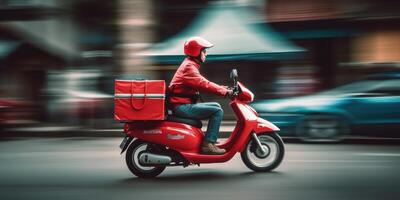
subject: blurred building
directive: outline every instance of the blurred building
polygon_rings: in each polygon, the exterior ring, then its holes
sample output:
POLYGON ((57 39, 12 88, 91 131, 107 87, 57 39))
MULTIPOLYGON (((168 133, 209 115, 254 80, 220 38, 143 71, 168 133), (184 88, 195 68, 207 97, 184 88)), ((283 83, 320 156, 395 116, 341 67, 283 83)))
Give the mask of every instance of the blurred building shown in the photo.
POLYGON ((400 58, 400 30, 398 24, 400 20, 400 5, 399 1, 389 0, 349 0, 337 1, 315 0, 304 0, 300 1, 290 0, 269 0, 266 7, 266 21, 288 38, 307 49, 310 53, 306 60, 309 65, 315 67, 316 75, 320 80, 321 85, 321 89, 327 89, 343 82, 348 82, 367 74, 394 70, 398 70, 400 58))
POLYGON ((118 71, 112 58, 116 42, 115 1, 74 0, 70 1, 54 0, 1 0, 0 5, 0 89, 0 98, 10 98, 30 102, 34 108, 38 120, 49 120, 48 113, 48 103, 54 98, 46 92, 52 86, 48 84, 49 72, 62 74, 69 69, 94 69, 99 70, 103 73, 118 71))

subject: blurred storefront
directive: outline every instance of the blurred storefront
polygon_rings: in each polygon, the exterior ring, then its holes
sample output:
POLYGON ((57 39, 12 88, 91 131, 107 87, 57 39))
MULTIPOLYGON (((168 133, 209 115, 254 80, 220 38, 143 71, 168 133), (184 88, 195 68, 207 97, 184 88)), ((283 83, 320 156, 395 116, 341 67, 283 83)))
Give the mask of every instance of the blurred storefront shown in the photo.
POLYGON ((321 89, 328 89, 343 83, 355 80, 368 74, 398 70, 399 61, 400 61, 399 49, 400 33, 397 24, 400 19, 400 15, 398 11, 400 4, 398 1, 388 0, 378 1, 374 0, 360 1, 362 0, 339 1, 309 0, 300 1, 288 0, 269 0, 266 9, 266 18, 269 24, 294 42, 307 49, 310 53, 307 62, 315 69, 316 75, 319 79, 321 89))
POLYGON ((85 70, 92 68, 98 70, 103 74, 119 71, 115 66, 112 57, 116 40, 116 29, 114 12, 117 10, 113 6, 115 1, 105 1, 100 4, 96 1, 87 0, 81 1, 72 1, 50 0, 46 1, 24 0, 0 1, 0 83, 0 98, 24 102, 30 106, 30 121, 53 121, 49 115, 52 111, 48 105, 55 97, 47 92, 52 88, 49 84, 49 72, 62 74, 67 69, 85 70))

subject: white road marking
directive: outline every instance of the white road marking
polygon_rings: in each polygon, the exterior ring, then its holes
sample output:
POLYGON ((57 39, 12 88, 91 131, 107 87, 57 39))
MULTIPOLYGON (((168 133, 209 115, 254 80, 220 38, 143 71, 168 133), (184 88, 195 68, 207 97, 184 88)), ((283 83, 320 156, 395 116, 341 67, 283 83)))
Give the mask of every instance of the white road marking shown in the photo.
MULTIPOLYGON (((285 160, 284 158, 284 162, 304 163, 376 163, 376 161, 374 160, 333 160, 335 159, 331 160, 285 160)), ((385 162, 394 162, 392 161, 379 161, 380 163, 385 162)))
POLYGON ((392 157, 400 157, 400 153, 356 153, 353 155, 366 156, 377 156, 392 157))

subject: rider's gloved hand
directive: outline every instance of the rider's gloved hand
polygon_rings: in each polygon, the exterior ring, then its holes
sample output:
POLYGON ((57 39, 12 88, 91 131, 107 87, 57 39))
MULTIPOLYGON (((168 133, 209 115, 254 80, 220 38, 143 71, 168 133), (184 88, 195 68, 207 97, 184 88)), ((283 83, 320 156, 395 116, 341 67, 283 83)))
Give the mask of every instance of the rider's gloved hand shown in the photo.
POLYGON ((228 89, 227 94, 226 92, 226 97, 233 98, 234 97, 234 93, 232 89, 228 89))

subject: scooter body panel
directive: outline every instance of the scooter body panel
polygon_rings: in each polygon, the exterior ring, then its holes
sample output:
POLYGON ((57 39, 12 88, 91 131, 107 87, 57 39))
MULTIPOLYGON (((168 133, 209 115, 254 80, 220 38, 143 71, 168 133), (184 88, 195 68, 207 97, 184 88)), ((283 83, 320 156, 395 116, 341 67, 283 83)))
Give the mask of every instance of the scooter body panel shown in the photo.
POLYGON ((209 155, 201 154, 200 147, 204 137, 204 134, 201 129, 180 123, 165 121, 151 121, 130 123, 124 128, 128 136, 137 138, 149 142, 163 145, 180 153, 185 159, 191 163, 216 163, 225 162, 231 159, 236 153, 244 151, 247 143, 251 138, 251 134, 255 132, 258 134, 268 132, 273 132, 279 130, 275 125, 259 117, 256 111, 247 104, 252 99, 252 95, 250 91, 242 89, 242 94, 247 98, 238 98, 231 101, 230 105, 234 112, 237 118, 237 123, 235 128, 229 138, 222 143, 216 145, 227 150, 226 154, 220 155, 209 155))
POLYGON ((128 136, 137 138, 146 141, 166 146, 179 152, 199 153, 199 148, 204 137, 201 129, 188 125, 174 122, 166 121, 146 121, 148 122, 134 123, 130 123, 127 132, 128 136))

